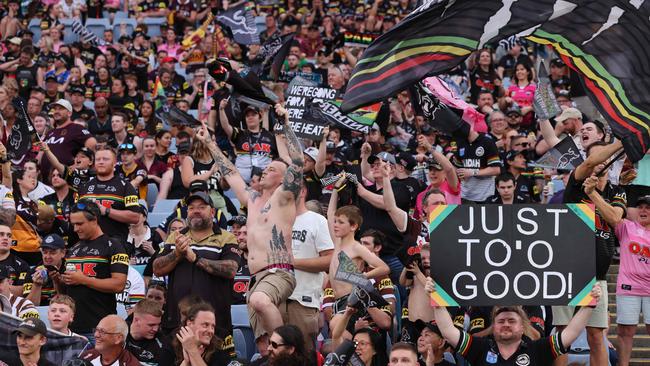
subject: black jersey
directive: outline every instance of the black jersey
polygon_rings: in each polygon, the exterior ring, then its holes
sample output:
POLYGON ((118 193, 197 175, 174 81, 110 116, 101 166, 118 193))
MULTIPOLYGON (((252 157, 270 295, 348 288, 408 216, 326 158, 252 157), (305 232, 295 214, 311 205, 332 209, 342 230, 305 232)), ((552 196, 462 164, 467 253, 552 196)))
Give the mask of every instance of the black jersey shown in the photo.
MULTIPOLYGON (((87 276, 102 279, 110 278, 112 273, 118 273, 126 275, 128 271, 129 259, 122 244, 109 239, 108 235, 104 234, 91 241, 83 240, 69 250, 69 255, 66 259, 66 267, 70 264, 74 264, 77 271, 81 271, 87 276)), ((94 329, 100 320, 107 315, 116 314, 116 294, 97 291, 86 286, 76 285, 66 287, 67 292, 75 301, 77 309, 80 309, 75 315, 71 328, 75 333, 87 333, 94 329)))
POLYGON ((138 359, 142 365, 155 366, 170 366, 174 365, 175 355, 172 348, 169 344, 159 337, 155 337, 154 339, 146 339, 136 340, 129 334, 126 340, 126 349, 138 359))
MULTIPOLYGON (((88 183, 79 188, 79 199, 88 199, 93 200, 99 205, 112 209, 137 211, 139 203, 138 194, 133 186, 129 183, 117 176, 113 176, 110 180, 103 181, 96 177, 91 178, 88 183)), ((128 225, 112 219, 106 216, 101 216, 98 221, 103 232, 113 237, 117 237, 121 239, 121 243, 124 243, 128 234, 128 225)))
POLYGON ((28 263, 15 255, 15 254, 9 252, 9 256, 5 259, 0 261, 0 266, 5 266, 8 270, 9 274, 9 278, 12 279, 12 285, 15 286, 24 285, 30 272, 30 268, 28 263))

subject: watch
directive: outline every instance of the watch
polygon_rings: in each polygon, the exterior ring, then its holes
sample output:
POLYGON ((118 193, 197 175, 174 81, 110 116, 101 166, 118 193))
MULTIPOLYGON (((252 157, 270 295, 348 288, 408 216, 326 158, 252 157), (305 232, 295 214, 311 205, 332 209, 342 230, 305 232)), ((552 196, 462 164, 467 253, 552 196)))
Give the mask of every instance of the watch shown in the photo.
POLYGON ((108 217, 110 213, 110 208, 106 208, 105 212, 103 216, 108 217))

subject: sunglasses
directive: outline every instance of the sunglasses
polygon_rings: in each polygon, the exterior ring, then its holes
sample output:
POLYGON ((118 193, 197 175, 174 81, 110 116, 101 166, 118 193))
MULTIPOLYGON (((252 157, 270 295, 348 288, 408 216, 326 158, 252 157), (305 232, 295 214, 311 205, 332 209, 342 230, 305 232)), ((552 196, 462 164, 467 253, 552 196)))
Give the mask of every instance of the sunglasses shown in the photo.
POLYGON ((124 143, 120 145, 119 146, 119 150, 123 150, 126 149, 130 150, 135 149, 135 146, 133 144, 129 143, 124 143))
POLYGON ((277 343, 274 341, 270 341, 270 344, 272 348, 276 349, 283 346, 285 346, 288 344, 281 344, 277 343))
POLYGON ((83 200, 79 200, 72 209, 72 212, 82 212, 80 211, 86 212, 90 214, 95 217, 98 217, 100 214, 99 210, 96 204, 92 202, 90 202, 83 200))

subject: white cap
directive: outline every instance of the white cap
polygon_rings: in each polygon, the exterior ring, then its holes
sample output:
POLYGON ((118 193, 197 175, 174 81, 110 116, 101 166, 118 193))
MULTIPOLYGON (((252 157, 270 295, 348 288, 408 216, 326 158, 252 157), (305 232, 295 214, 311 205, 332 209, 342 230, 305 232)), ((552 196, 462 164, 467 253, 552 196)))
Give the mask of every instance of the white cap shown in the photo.
POLYGON ((582 119, 582 114, 578 109, 574 108, 568 108, 564 110, 563 110, 561 114, 554 119, 558 122, 562 122, 567 119, 569 118, 582 119))
POLYGON ((304 150, 304 154, 305 154, 315 161, 317 160, 317 158, 319 151, 317 148, 313 147, 309 147, 304 150))
POLYGON ((50 106, 58 105, 64 108, 70 112, 71 114, 73 110, 71 103, 67 100, 63 99, 59 99, 59 100, 55 102, 50 104, 50 106))

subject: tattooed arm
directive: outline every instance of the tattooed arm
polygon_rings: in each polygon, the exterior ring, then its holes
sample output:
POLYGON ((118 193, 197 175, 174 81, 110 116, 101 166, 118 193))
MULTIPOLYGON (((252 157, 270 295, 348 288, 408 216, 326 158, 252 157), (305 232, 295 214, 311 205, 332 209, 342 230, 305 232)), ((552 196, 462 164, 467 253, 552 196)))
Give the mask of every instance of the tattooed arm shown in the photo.
POLYGON ((210 274, 216 276, 222 277, 228 279, 232 279, 234 278, 238 268, 237 262, 233 260, 211 260, 204 258, 198 258, 195 263, 197 267, 210 274))
POLYGON ((294 201, 296 200, 300 192, 303 176, 304 157, 300 142, 290 126, 288 114, 286 110, 279 104, 275 105, 276 114, 280 117, 284 117, 284 135, 289 156, 291 161, 283 180, 282 185, 282 190, 291 194, 294 201))
POLYGON ((213 158, 221 173, 234 192, 240 203, 244 205, 248 202, 249 198, 254 199, 254 196, 251 195, 252 191, 248 187, 232 162, 226 157, 213 140, 209 137, 209 133, 205 124, 202 129, 196 134, 196 138, 203 139, 207 144, 213 158))

